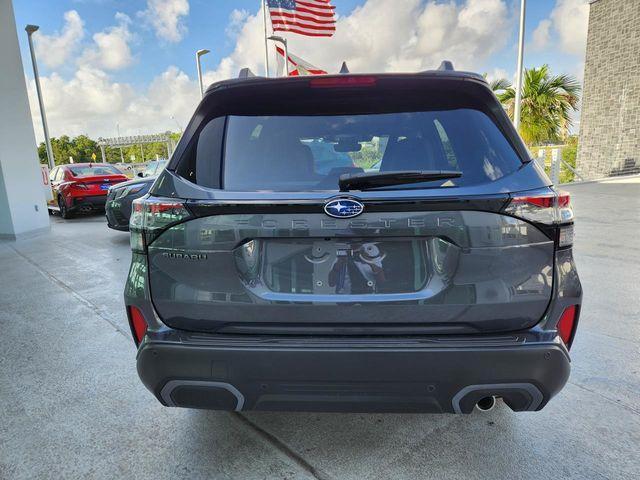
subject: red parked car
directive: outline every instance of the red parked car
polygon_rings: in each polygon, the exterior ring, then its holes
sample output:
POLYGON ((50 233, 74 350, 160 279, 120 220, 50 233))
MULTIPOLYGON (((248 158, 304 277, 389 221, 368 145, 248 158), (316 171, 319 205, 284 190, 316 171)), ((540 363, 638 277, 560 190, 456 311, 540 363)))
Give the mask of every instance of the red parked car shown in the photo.
POLYGON ((108 190, 112 185, 129 180, 127 176, 113 166, 105 163, 78 163, 57 166, 50 172, 50 181, 53 192, 53 200, 48 204, 49 211, 59 211, 61 216, 66 219, 76 212, 85 213, 104 209, 108 190))

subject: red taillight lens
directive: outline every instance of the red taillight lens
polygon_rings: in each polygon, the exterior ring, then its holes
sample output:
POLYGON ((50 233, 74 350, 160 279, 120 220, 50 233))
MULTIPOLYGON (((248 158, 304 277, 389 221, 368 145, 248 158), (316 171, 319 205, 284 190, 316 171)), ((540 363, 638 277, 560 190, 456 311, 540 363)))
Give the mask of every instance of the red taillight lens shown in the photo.
POLYGON ((512 198, 509 204, 505 209, 506 212, 529 221, 547 224, 547 225, 568 223, 573 221, 573 211, 571 205, 569 192, 551 193, 545 192, 541 194, 535 195, 516 196, 512 198))
POLYGON ((549 208, 553 207, 554 203, 555 195, 551 195, 535 196, 530 196, 514 197, 511 202, 513 204, 527 204, 535 206, 541 208, 549 208))
POLYGON ((132 212, 129 225, 131 236, 131 244, 132 250, 141 253, 145 253, 145 245, 149 244, 165 229, 174 224, 189 218, 190 214, 181 200, 166 199, 162 199, 151 197, 143 197, 133 201, 132 206, 132 212))
POLYGON ((134 306, 128 307, 129 313, 129 321, 134 340, 137 346, 141 342, 147 330, 148 326, 144 317, 142 313, 138 308, 134 306))
POLYGON ((570 194, 567 192, 561 191, 563 192, 559 192, 558 197, 558 202, 557 204, 559 208, 565 208, 570 206, 570 194))
POLYGON ((77 182, 78 183, 73 183, 72 186, 74 188, 85 190, 88 189, 87 185, 83 183, 77 182))
POLYGON ((310 87, 315 88, 332 88, 355 87, 371 87, 376 85, 377 81, 376 77, 372 76, 342 76, 340 77, 330 77, 312 78, 309 82, 310 87))
POLYGON ((575 332, 576 323, 577 315, 577 305, 573 305, 566 308, 563 312, 557 325, 557 330, 559 335, 567 347, 570 348, 575 332))

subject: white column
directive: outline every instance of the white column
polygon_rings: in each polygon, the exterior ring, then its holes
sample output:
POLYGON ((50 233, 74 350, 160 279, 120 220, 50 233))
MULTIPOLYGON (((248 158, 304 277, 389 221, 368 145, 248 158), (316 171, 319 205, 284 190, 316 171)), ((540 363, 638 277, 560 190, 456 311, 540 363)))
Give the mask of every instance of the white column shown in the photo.
POLYGON ((31 116, 13 9, 12 0, 0 0, 0 239, 15 239, 39 232, 48 230, 49 224, 42 179, 37 153, 37 146, 31 116))

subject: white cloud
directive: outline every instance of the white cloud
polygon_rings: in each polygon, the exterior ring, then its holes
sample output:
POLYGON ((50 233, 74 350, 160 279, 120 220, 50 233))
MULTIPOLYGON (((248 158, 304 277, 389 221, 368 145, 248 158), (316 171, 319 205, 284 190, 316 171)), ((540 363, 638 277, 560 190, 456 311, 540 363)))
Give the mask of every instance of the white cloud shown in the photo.
POLYGON ((138 16, 154 28, 157 37, 166 41, 173 43, 179 42, 184 36, 187 30, 183 18, 189 14, 189 4, 188 0, 147 0, 147 7, 145 11, 138 12, 138 16))
POLYGON ((550 41, 551 33, 552 21, 548 19, 543 19, 536 28, 533 32, 531 45, 534 50, 539 51, 545 49, 548 45, 550 41))
POLYGON ((589 0, 557 0, 555 5, 548 18, 541 21, 533 34, 533 45, 535 49, 542 50, 550 44, 554 37, 557 38, 556 44, 562 52, 579 56, 584 56, 587 38, 589 10, 589 0))
POLYGON ((516 75, 510 75, 506 70, 499 68, 495 68, 490 71, 486 74, 487 81, 491 82, 497 80, 505 79, 512 83, 513 83, 513 77, 516 75))
MULTIPOLYGON (((443 59, 452 60, 458 69, 478 69, 489 56, 504 46, 511 28, 508 10, 505 0, 467 0, 463 3, 414 0, 405 0, 399 9, 397 0, 367 0, 363 5, 358 7, 349 15, 338 18, 336 34, 331 39, 290 36, 290 51, 330 72, 336 72, 345 59, 352 72, 399 71, 414 71, 423 69, 436 68, 443 59)), ((206 72, 205 79, 208 83, 221 79, 236 76, 241 67, 249 66, 256 74, 263 74, 264 53, 261 12, 247 16, 238 28, 237 43, 234 51, 227 57, 223 58, 215 70, 206 72)), ((276 60, 272 55, 272 73, 276 60)))
POLYGON ((44 34, 39 31, 34 34, 34 39, 39 61, 43 62, 47 67, 54 68, 63 65, 66 61, 74 52, 78 46, 84 35, 84 23, 76 10, 69 10, 64 15, 64 24, 62 31, 49 35, 44 34))
POLYGON ((226 32, 229 37, 233 39, 236 39, 243 25, 250 16, 250 12, 244 9, 241 10, 235 9, 231 13, 229 19, 229 24, 226 29, 226 32))
POLYGON ((175 66, 171 66, 153 80, 144 94, 135 98, 127 107, 125 117, 121 123, 124 127, 137 132, 140 128, 142 133, 148 130, 155 131, 176 130, 176 123, 171 119, 172 115, 183 128, 188 122, 200 99, 198 83, 196 79, 192 79, 185 73, 175 66))
POLYGON ((578 55, 584 55, 586 44, 588 24, 589 8, 589 0, 558 0, 555 7, 550 16, 554 24, 554 28, 559 36, 561 48, 568 53, 578 55))
POLYGON ((129 44, 134 37, 130 30, 131 19, 125 14, 118 12, 115 17, 118 24, 93 35, 93 40, 94 44, 86 49, 79 60, 79 65, 90 65, 101 69, 110 70, 116 70, 124 68, 128 66, 133 62, 133 58, 129 44))
MULTIPOLYGON (((121 134, 152 133, 169 130, 176 130, 176 125, 171 115, 183 126, 187 123, 199 100, 197 81, 188 77, 185 73, 172 66, 155 78, 145 90, 139 92, 129 84, 115 81, 104 71, 94 68, 81 66, 70 80, 66 80, 57 74, 40 77, 51 136, 89 134, 92 138, 114 136, 119 122, 121 134)), ((31 79, 28 84, 32 116, 38 140, 42 140, 38 106, 34 83, 31 79)))
MULTIPOLYGON (((505 46, 512 24, 505 0, 466 0, 462 3, 418 0, 405 0, 402 10, 397 7, 397 0, 368 0, 349 15, 339 18, 336 36, 329 39, 313 39, 293 35, 289 37, 291 50, 314 64, 331 72, 337 72, 342 60, 346 60, 352 72, 377 71, 414 71, 437 67, 442 59, 452 60, 458 69, 483 70, 488 56, 505 46)), ((42 78, 45 103, 53 136, 87 134, 93 137, 114 135, 116 122, 120 124, 121 134, 149 133, 177 128, 172 116, 185 127, 199 100, 197 81, 172 65, 153 79, 146 88, 135 88, 127 83, 115 81, 105 70, 120 68, 131 61, 128 33, 124 44, 113 43, 116 29, 121 28, 128 32, 129 24, 123 16, 117 25, 97 34, 73 77, 66 79, 55 73, 42 78)), ((240 10, 231 14, 228 33, 238 36, 233 53, 220 61, 216 68, 205 73, 206 83, 236 76, 241 67, 249 66, 256 74, 263 74, 264 48, 261 11, 251 14, 240 10)), ((30 82, 30 96, 33 103, 34 123, 39 133, 38 111, 33 86, 30 82)), ((168 2, 148 0, 148 12, 168 2)), ((168 30, 180 31, 178 15, 172 25, 168 30)), ((272 72, 275 66, 275 57, 272 57, 272 72)), ((503 72, 495 71, 495 76, 503 76, 503 72)))
MULTIPOLYGON (((118 113, 124 110, 133 97, 134 93, 128 85, 111 81, 107 74, 94 68, 80 68, 70 80, 66 80, 55 73, 49 76, 41 76, 41 81, 48 121, 52 136, 58 136, 63 134, 72 135, 87 133, 103 135, 107 132, 113 131, 115 124, 108 125, 118 113)), ((31 102, 31 110, 37 133, 40 133, 38 117, 39 113, 34 82, 29 81, 29 95, 31 102)))

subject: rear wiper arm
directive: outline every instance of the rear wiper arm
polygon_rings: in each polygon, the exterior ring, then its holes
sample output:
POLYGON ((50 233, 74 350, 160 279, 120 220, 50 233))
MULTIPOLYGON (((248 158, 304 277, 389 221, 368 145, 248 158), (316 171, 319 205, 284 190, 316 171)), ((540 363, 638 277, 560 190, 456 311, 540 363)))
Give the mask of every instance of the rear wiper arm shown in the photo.
POLYGON ((429 170, 427 171, 418 170, 414 171, 393 171, 369 173, 344 174, 339 177, 339 185, 340 191, 363 190, 380 187, 417 183, 428 181, 443 180, 462 177, 462 172, 457 171, 439 170, 429 170))

